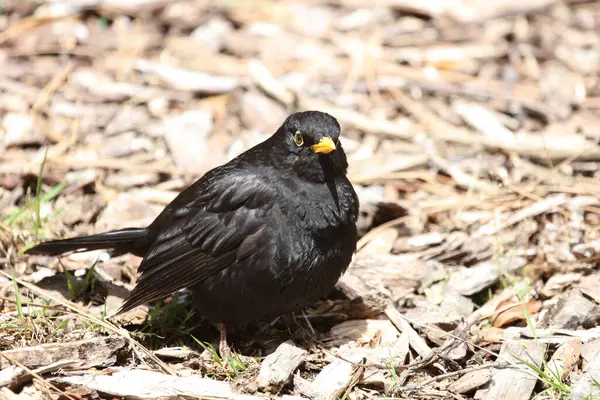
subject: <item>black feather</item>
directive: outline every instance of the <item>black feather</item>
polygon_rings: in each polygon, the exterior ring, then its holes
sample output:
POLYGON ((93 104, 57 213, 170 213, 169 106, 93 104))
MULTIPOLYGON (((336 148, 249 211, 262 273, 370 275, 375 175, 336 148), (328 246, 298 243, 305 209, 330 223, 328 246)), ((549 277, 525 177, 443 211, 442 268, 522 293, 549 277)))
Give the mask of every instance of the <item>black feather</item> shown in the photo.
POLYGON ((336 120, 328 114, 317 112, 305 112, 290 115, 274 135, 226 164, 210 171, 176 197, 147 228, 124 230, 89 236, 43 243, 29 250, 30 254, 59 254, 66 251, 111 248, 121 252, 128 251, 144 257, 139 267, 140 277, 133 291, 118 312, 123 312, 145 303, 159 299, 183 288, 191 289, 196 307, 205 318, 229 324, 242 324, 260 318, 274 316, 310 304, 328 293, 347 267, 356 248, 358 200, 352 186, 346 177, 347 162, 343 148, 339 142, 340 128, 336 120), (311 146, 325 137, 330 138, 337 146, 333 152, 317 154, 311 146), (298 146, 293 140, 298 131, 303 135, 304 145, 298 146))
POLYGON ((51 255, 53 256, 74 251, 88 251, 102 249, 114 249, 121 253, 125 253, 129 252, 138 255, 142 255, 146 251, 142 246, 141 250, 136 247, 137 242, 144 239, 148 236, 148 230, 145 228, 140 229, 136 228, 130 228, 121 230, 107 232, 99 234, 50 241, 39 244, 27 250, 25 253, 33 255, 51 255))

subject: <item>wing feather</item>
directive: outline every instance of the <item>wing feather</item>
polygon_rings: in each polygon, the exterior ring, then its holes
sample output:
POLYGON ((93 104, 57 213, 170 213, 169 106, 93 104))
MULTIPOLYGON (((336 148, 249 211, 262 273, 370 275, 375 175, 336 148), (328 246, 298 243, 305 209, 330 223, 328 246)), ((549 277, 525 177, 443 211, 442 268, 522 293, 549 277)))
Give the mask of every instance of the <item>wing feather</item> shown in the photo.
POLYGON ((268 183, 257 175, 239 174, 233 177, 229 176, 223 180, 211 179, 197 199, 184 207, 178 208, 171 213, 171 220, 157 236, 154 243, 138 268, 141 275, 129 298, 122 305, 118 312, 124 312, 145 303, 162 298, 179 290, 196 284, 228 267, 237 261, 247 258, 269 242, 268 229, 264 229, 266 224, 266 215, 273 207, 277 195, 268 183))

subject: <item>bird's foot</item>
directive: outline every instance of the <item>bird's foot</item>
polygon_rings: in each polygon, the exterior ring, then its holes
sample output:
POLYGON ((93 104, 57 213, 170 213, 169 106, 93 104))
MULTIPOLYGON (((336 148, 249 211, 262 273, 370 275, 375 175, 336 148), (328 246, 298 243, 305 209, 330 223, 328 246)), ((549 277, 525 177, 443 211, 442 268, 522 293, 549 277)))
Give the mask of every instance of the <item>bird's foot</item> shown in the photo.
POLYGON ((220 330, 219 352, 220 356, 223 360, 227 360, 230 358, 231 354, 231 349, 227 342, 227 333, 226 328, 224 324, 220 324, 219 328, 220 330))

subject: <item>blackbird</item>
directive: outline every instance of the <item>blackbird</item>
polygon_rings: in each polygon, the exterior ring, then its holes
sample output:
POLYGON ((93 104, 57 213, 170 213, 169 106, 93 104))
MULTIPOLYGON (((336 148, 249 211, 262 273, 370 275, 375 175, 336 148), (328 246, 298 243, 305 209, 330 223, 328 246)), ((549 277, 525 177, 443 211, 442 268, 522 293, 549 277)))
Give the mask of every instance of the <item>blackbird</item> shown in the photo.
POLYGON ((272 136, 223 165, 211 170, 177 196, 148 227, 124 229, 86 236, 44 242, 28 250, 28 254, 58 255, 66 252, 112 249, 112 255, 130 253, 144 258, 138 268, 140 276, 133 291, 118 310, 117 314, 165 297, 187 287, 191 293, 193 305, 203 317, 220 324, 223 346, 225 342, 225 326, 246 324, 255 320, 275 317, 311 304, 327 295, 348 266, 356 249, 357 235, 358 198, 346 175, 348 165, 346 155, 339 141, 340 126, 335 118, 323 112, 307 111, 290 115, 272 136))

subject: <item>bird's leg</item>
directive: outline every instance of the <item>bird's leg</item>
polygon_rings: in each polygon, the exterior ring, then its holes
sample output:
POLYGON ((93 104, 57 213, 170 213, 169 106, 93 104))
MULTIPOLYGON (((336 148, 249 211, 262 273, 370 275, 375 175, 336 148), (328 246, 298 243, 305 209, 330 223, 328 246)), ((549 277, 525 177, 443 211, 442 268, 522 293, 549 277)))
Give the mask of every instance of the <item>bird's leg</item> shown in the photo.
POLYGON ((292 336, 292 338, 302 341, 310 340, 314 337, 315 331, 310 331, 302 324, 297 320, 296 314, 292 313, 283 314, 282 317, 287 326, 289 332, 292 336))
POLYGON ((219 352, 220 355, 223 360, 228 360, 231 354, 231 350, 230 347, 227 342, 227 332, 226 328, 224 324, 219 324, 220 333, 219 352))
POLYGON ((286 324, 289 330, 294 331, 293 326, 294 328, 297 324, 297 322, 294 313, 289 312, 291 313, 282 314, 282 318, 286 324))

